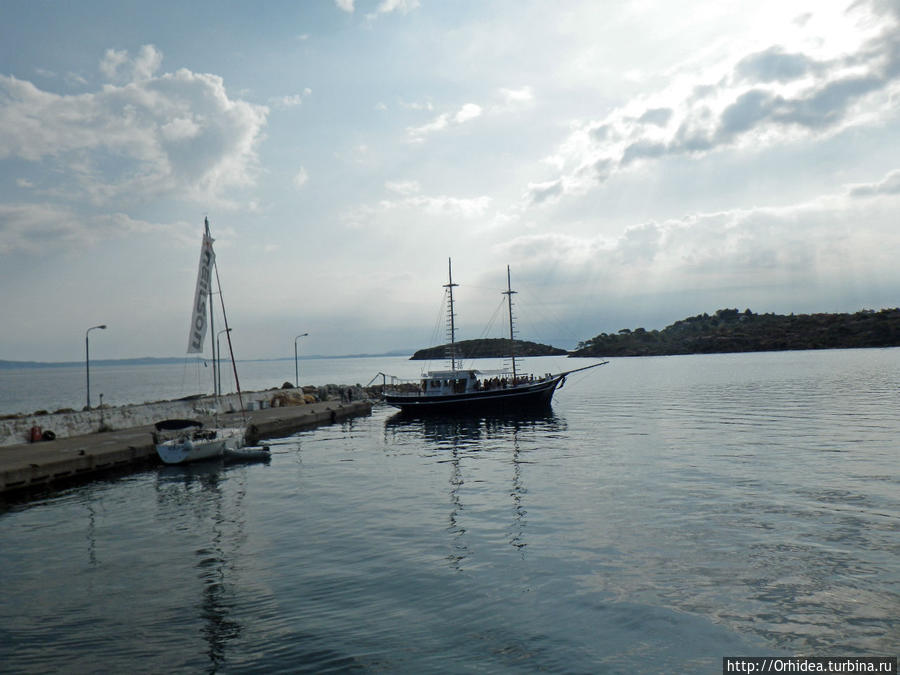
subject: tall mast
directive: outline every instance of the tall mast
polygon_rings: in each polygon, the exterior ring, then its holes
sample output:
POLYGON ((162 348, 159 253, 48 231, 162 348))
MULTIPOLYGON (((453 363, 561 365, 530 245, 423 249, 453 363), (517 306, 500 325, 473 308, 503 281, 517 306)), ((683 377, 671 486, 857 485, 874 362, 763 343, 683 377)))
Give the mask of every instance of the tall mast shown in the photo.
MULTIPOLYGON (((214 308, 214 300, 211 280, 210 279, 209 296, 209 315, 210 337, 212 360, 212 370, 214 389, 214 396, 218 399, 219 392, 216 377, 216 369, 217 357, 215 347, 214 308)), ((204 223, 206 236, 211 238, 208 220, 205 216, 204 223)), ((215 407, 218 411, 218 402, 215 407)))
POLYGON ((512 308, 512 295, 517 292, 511 289, 510 272, 510 268, 508 264, 507 269, 507 277, 508 285, 507 290, 502 293, 507 296, 508 303, 509 325, 510 355, 512 363, 513 381, 515 383, 517 377, 516 368, 516 362, 514 342, 514 328, 512 308))
MULTIPOLYGON (((217 264, 214 263, 213 268, 215 275, 223 318, 231 362, 240 406, 243 417, 245 411, 244 408, 238 375, 236 367, 231 339, 231 332, 228 325, 227 316, 225 309, 224 297, 218 272, 217 264)), ((208 233, 209 229, 208 218, 205 218, 205 225, 208 233)), ((210 298, 212 301, 212 292, 210 298)))
POLYGON ((448 257, 448 271, 449 283, 442 286, 448 289, 449 295, 449 337, 450 341, 448 346, 451 363, 451 369, 456 371, 455 344, 455 319, 453 293, 453 288, 459 285, 452 282, 452 266, 451 259, 448 257))

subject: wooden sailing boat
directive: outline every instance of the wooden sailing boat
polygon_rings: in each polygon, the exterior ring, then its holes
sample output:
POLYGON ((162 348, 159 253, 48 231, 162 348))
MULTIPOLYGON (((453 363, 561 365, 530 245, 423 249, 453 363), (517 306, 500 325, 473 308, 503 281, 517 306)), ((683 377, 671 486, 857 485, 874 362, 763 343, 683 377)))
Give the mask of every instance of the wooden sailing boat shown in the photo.
POLYGON ((515 351, 512 305, 512 297, 516 292, 511 289, 510 272, 507 266, 507 289, 503 294, 507 296, 510 324, 511 371, 499 373, 500 377, 484 378, 479 376, 487 374, 475 369, 461 369, 457 367, 453 289, 458 286, 452 280, 452 264, 448 258, 449 283, 443 286, 448 289, 449 302, 448 323, 448 356, 451 366, 450 370, 426 372, 421 378, 417 391, 404 391, 396 389, 385 392, 385 402, 404 411, 432 412, 492 410, 515 411, 531 408, 548 406, 556 389, 562 386, 569 374, 603 365, 606 361, 585 367, 539 377, 518 373, 515 351))
MULTIPOLYGON (((228 452, 233 452, 243 447, 246 425, 238 427, 221 427, 217 424, 211 428, 206 428, 201 422, 194 420, 164 420, 156 424, 155 444, 158 455, 165 464, 177 464, 222 456, 228 452)), ((216 358, 215 354, 213 320, 212 283, 214 275, 221 303, 223 320, 242 413, 243 405, 231 341, 218 274, 208 220, 204 219, 205 228, 201 250, 187 353, 203 353, 208 323, 214 363, 216 358)), ((214 378, 214 390, 218 399, 218 390, 215 386, 215 368, 213 368, 214 378)))

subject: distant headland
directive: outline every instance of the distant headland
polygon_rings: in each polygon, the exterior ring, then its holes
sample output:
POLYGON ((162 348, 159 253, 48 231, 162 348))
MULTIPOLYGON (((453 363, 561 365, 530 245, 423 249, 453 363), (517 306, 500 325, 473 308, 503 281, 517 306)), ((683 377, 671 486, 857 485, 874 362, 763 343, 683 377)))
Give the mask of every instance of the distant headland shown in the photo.
POLYGON ((823 349, 893 347, 900 346, 900 308, 878 310, 863 310, 852 314, 842 313, 800 314, 796 315, 756 314, 749 310, 721 309, 710 315, 706 313, 678 321, 662 330, 623 329, 614 334, 601 334, 580 343, 570 355, 580 357, 639 356, 823 349))
MULTIPOLYGON (((455 353, 457 358, 465 359, 484 358, 497 358, 508 357, 511 352, 511 341, 507 338, 463 340, 455 343, 455 353)), ((512 343, 516 357, 527 357, 557 355, 567 355, 569 351, 547 345, 528 341, 514 340, 512 343)), ((409 360, 433 360, 447 358, 447 344, 416 351, 409 360)))

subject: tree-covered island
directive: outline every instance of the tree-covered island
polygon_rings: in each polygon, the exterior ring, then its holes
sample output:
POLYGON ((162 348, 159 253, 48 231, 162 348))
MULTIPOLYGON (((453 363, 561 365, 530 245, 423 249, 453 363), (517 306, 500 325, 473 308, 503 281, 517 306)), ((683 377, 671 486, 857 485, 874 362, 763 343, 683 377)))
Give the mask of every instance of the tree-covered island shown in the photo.
MULTIPOLYGON (((455 343, 455 349, 456 357, 462 359, 485 358, 501 358, 510 356, 510 340, 506 338, 464 340, 455 343)), ((527 357, 557 355, 568 355, 566 350, 539 343, 519 340, 514 340, 513 344, 516 357, 527 357)), ((441 345, 416 351, 410 360, 436 360, 446 358, 448 345, 441 345)))
POLYGON ((623 329, 614 334, 603 333, 581 343, 570 355, 583 357, 636 356, 845 348, 893 347, 900 346, 900 308, 877 310, 864 310, 851 314, 803 314, 797 315, 755 314, 748 309, 741 313, 738 309, 721 309, 710 315, 706 313, 678 321, 662 330, 623 329))

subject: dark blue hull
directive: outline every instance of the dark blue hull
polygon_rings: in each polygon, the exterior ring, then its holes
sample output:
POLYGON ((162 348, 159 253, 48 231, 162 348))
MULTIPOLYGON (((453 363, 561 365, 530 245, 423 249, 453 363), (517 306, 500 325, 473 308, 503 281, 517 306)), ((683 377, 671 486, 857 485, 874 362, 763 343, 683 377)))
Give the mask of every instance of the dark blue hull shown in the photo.
POLYGON ((385 395, 385 402, 404 411, 415 411, 419 412, 434 411, 444 412, 460 410, 487 410, 531 408, 549 405, 555 390, 565 378, 564 373, 547 380, 536 383, 523 384, 511 387, 454 394, 432 395, 409 393, 389 393, 385 395))

